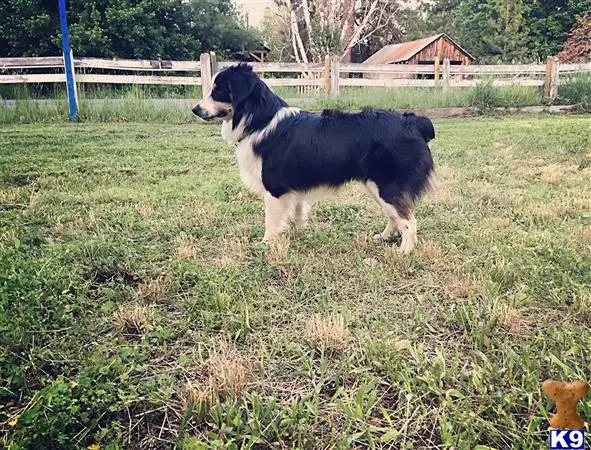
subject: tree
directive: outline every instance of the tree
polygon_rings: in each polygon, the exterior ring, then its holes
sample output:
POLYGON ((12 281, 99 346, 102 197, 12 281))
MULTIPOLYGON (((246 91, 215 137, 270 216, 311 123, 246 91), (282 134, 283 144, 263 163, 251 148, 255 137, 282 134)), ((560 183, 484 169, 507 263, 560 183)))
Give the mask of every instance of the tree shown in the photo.
POLYGON ((346 60, 355 46, 369 39, 383 30, 397 26, 395 19, 400 8, 395 0, 275 0, 276 5, 285 13, 281 16, 289 22, 283 28, 288 32, 286 37, 291 48, 290 52, 294 60, 299 62, 320 61, 328 54, 339 54, 346 60))
POLYGON ((587 12, 591 11, 591 0, 529 0, 530 6, 526 19, 529 33, 528 46, 533 57, 542 60, 549 56, 554 55, 559 51, 567 37, 567 34, 575 24, 577 17, 587 12))
POLYGON ((59 37, 57 33, 59 26, 59 20, 57 8, 57 3, 52 7, 53 2, 34 0, 0 0, 0 9, 2 13, 0 17, 0 56, 39 56, 60 54, 59 47, 59 37))
MULTIPOLYGON (((230 56, 247 48, 251 48, 257 44, 257 37, 253 32, 242 27, 232 0, 191 0, 187 2, 180 0, 97 0, 90 2, 83 0, 69 0, 68 15, 72 47, 75 55, 82 56, 133 58, 197 59, 202 51, 214 50, 230 56)), ((1 0, 3 4, 2 8, 3 14, 0 18, 0 56, 42 56, 57 55, 61 53, 59 22, 57 3, 53 0, 1 0)))
POLYGON ((417 36, 418 38, 441 33, 444 33, 455 39, 459 39, 461 31, 461 26, 462 22, 460 14, 460 6, 463 0, 423 0, 420 4, 419 9, 425 12, 420 21, 423 33, 417 36))
POLYGON ((188 17, 187 21, 190 25, 191 35, 201 41, 201 51, 214 50, 229 58, 240 52, 260 46, 260 35, 253 29, 247 29, 241 22, 233 0, 191 0, 188 4, 188 17))
POLYGON ((446 33, 456 40, 480 61, 503 62, 543 60, 548 56, 556 54, 562 46, 577 17, 591 10, 591 0, 424 0, 423 8, 426 12, 423 23, 427 35, 441 32, 446 33))
POLYGON ((585 16, 581 16, 569 34, 562 51, 558 55, 559 60, 569 63, 586 62, 591 62, 591 13, 587 13, 585 16))
POLYGON ((280 61, 291 62, 296 60, 293 54, 290 36, 290 28, 289 11, 286 7, 276 6, 278 7, 266 10, 261 26, 261 33, 266 44, 270 51, 266 58, 272 61, 280 61))
POLYGON ((481 61, 488 62, 519 62, 528 58, 526 45, 527 39, 524 20, 526 7, 524 0, 491 0, 484 2, 477 0, 464 0, 459 7, 459 15, 464 18, 459 33, 459 40, 466 49, 481 61))

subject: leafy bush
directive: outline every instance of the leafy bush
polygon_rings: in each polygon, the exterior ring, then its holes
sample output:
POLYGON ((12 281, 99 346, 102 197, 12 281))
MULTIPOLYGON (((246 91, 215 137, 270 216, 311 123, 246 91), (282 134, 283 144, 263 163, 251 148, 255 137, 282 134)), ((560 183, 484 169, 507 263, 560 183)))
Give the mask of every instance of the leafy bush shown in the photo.
POLYGON ((565 83, 559 85, 558 92, 560 102, 577 106, 575 110, 582 112, 591 112, 591 75, 587 74, 581 74, 569 77, 565 83))
POLYGON ((478 83, 475 87, 471 89, 470 96, 470 105, 476 108, 481 112, 485 112, 489 111, 500 104, 500 98, 498 89, 494 87, 491 81, 480 83, 478 83))

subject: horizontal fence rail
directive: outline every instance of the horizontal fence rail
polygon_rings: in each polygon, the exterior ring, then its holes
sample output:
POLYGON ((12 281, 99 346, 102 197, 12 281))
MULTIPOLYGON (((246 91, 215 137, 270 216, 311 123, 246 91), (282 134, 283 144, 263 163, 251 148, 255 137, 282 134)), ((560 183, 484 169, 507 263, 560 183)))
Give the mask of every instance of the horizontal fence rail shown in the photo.
POLYGON ((434 65, 421 64, 417 65, 395 64, 388 65, 384 64, 347 63, 349 64, 339 64, 340 71, 345 72, 368 73, 382 73, 386 74, 391 73, 396 74, 396 73, 419 74, 434 74, 434 65))
MULTIPOLYGON (((429 64, 410 65, 404 64, 388 64, 341 63, 337 57, 327 57, 323 63, 249 63, 269 86, 295 86, 302 92, 331 95, 338 95, 341 87, 416 87, 449 89, 474 86, 484 81, 500 86, 516 85, 525 86, 544 86, 544 94, 549 97, 555 97, 561 77, 582 73, 591 73, 591 63, 573 64, 561 64, 556 57, 549 57, 545 64, 489 65, 453 65, 447 59, 429 64)), ((217 62, 214 53, 203 53, 199 61, 138 60, 95 58, 74 58, 76 83, 154 85, 202 85, 205 96, 210 92, 214 73, 236 62, 217 62)), ((63 71, 63 57, 46 57, 0 58, 0 84, 53 83, 66 83, 63 71)))

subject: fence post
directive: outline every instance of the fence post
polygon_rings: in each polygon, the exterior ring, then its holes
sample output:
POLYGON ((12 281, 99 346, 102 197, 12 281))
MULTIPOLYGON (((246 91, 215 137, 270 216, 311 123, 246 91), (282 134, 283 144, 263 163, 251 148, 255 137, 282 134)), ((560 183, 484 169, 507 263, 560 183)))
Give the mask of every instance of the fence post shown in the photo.
POLYGON ((434 85, 435 89, 439 89, 440 85, 440 79, 439 81, 440 73, 440 58, 439 56, 435 56, 434 61, 434 85))
POLYGON ((74 121, 78 119, 78 113, 77 90, 74 79, 74 71, 73 54, 70 47, 69 40, 69 34, 67 20, 67 14, 65 0, 59 0, 58 4, 60 19, 60 25, 62 37, 62 43, 64 66, 64 75, 65 75, 69 107, 69 114, 70 120, 74 121))
POLYGON ((79 108, 78 96, 77 89, 76 76, 75 67, 75 63, 72 49, 70 49, 70 58, 72 62, 72 75, 73 87, 74 97, 77 111, 79 108))
POLYGON ((550 85, 549 94, 551 99, 556 99, 558 95, 559 73, 559 69, 560 63, 558 57, 554 57, 553 59, 551 76, 550 81, 550 85))
POLYGON ((201 74, 202 94, 204 99, 209 96, 212 87, 211 84, 211 61, 209 53, 202 53, 200 57, 201 74))
POLYGON ((335 55, 331 57, 330 66, 330 95, 334 96, 338 96, 340 89, 339 85, 340 71, 340 60, 339 56, 335 55))
POLYGON ((324 70, 323 74, 324 80, 324 92, 325 96, 328 96, 330 92, 331 86, 331 60, 329 55, 325 55, 324 66, 324 70))
POLYGON ((211 68, 211 73, 212 77, 216 74, 218 70, 218 66, 216 54, 214 51, 210 51, 209 54, 210 54, 211 68))
POLYGON ((553 57, 549 56, 547 58, 545 71, 544 86, 544 97, 549 99, 550 95, 550 89, 552 73, 553 57))
POLYGON ((450 62, 449 58, 445 58, 443 62, 442 81, 442 86, 443 90, 447 90, 449 88, 450 74, 450 62))

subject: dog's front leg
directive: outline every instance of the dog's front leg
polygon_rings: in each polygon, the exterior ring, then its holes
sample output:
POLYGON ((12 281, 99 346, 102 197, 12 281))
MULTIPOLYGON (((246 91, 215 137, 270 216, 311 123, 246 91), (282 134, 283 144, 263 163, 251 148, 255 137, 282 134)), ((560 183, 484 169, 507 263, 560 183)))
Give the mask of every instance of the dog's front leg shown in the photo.
POLYGON ((278 198, 266 192, 264 197, 265 215, 265 233, 262 241, 268 242, 272 241, 287 229, 294 208, 292 195, 285 194, 278 198))

